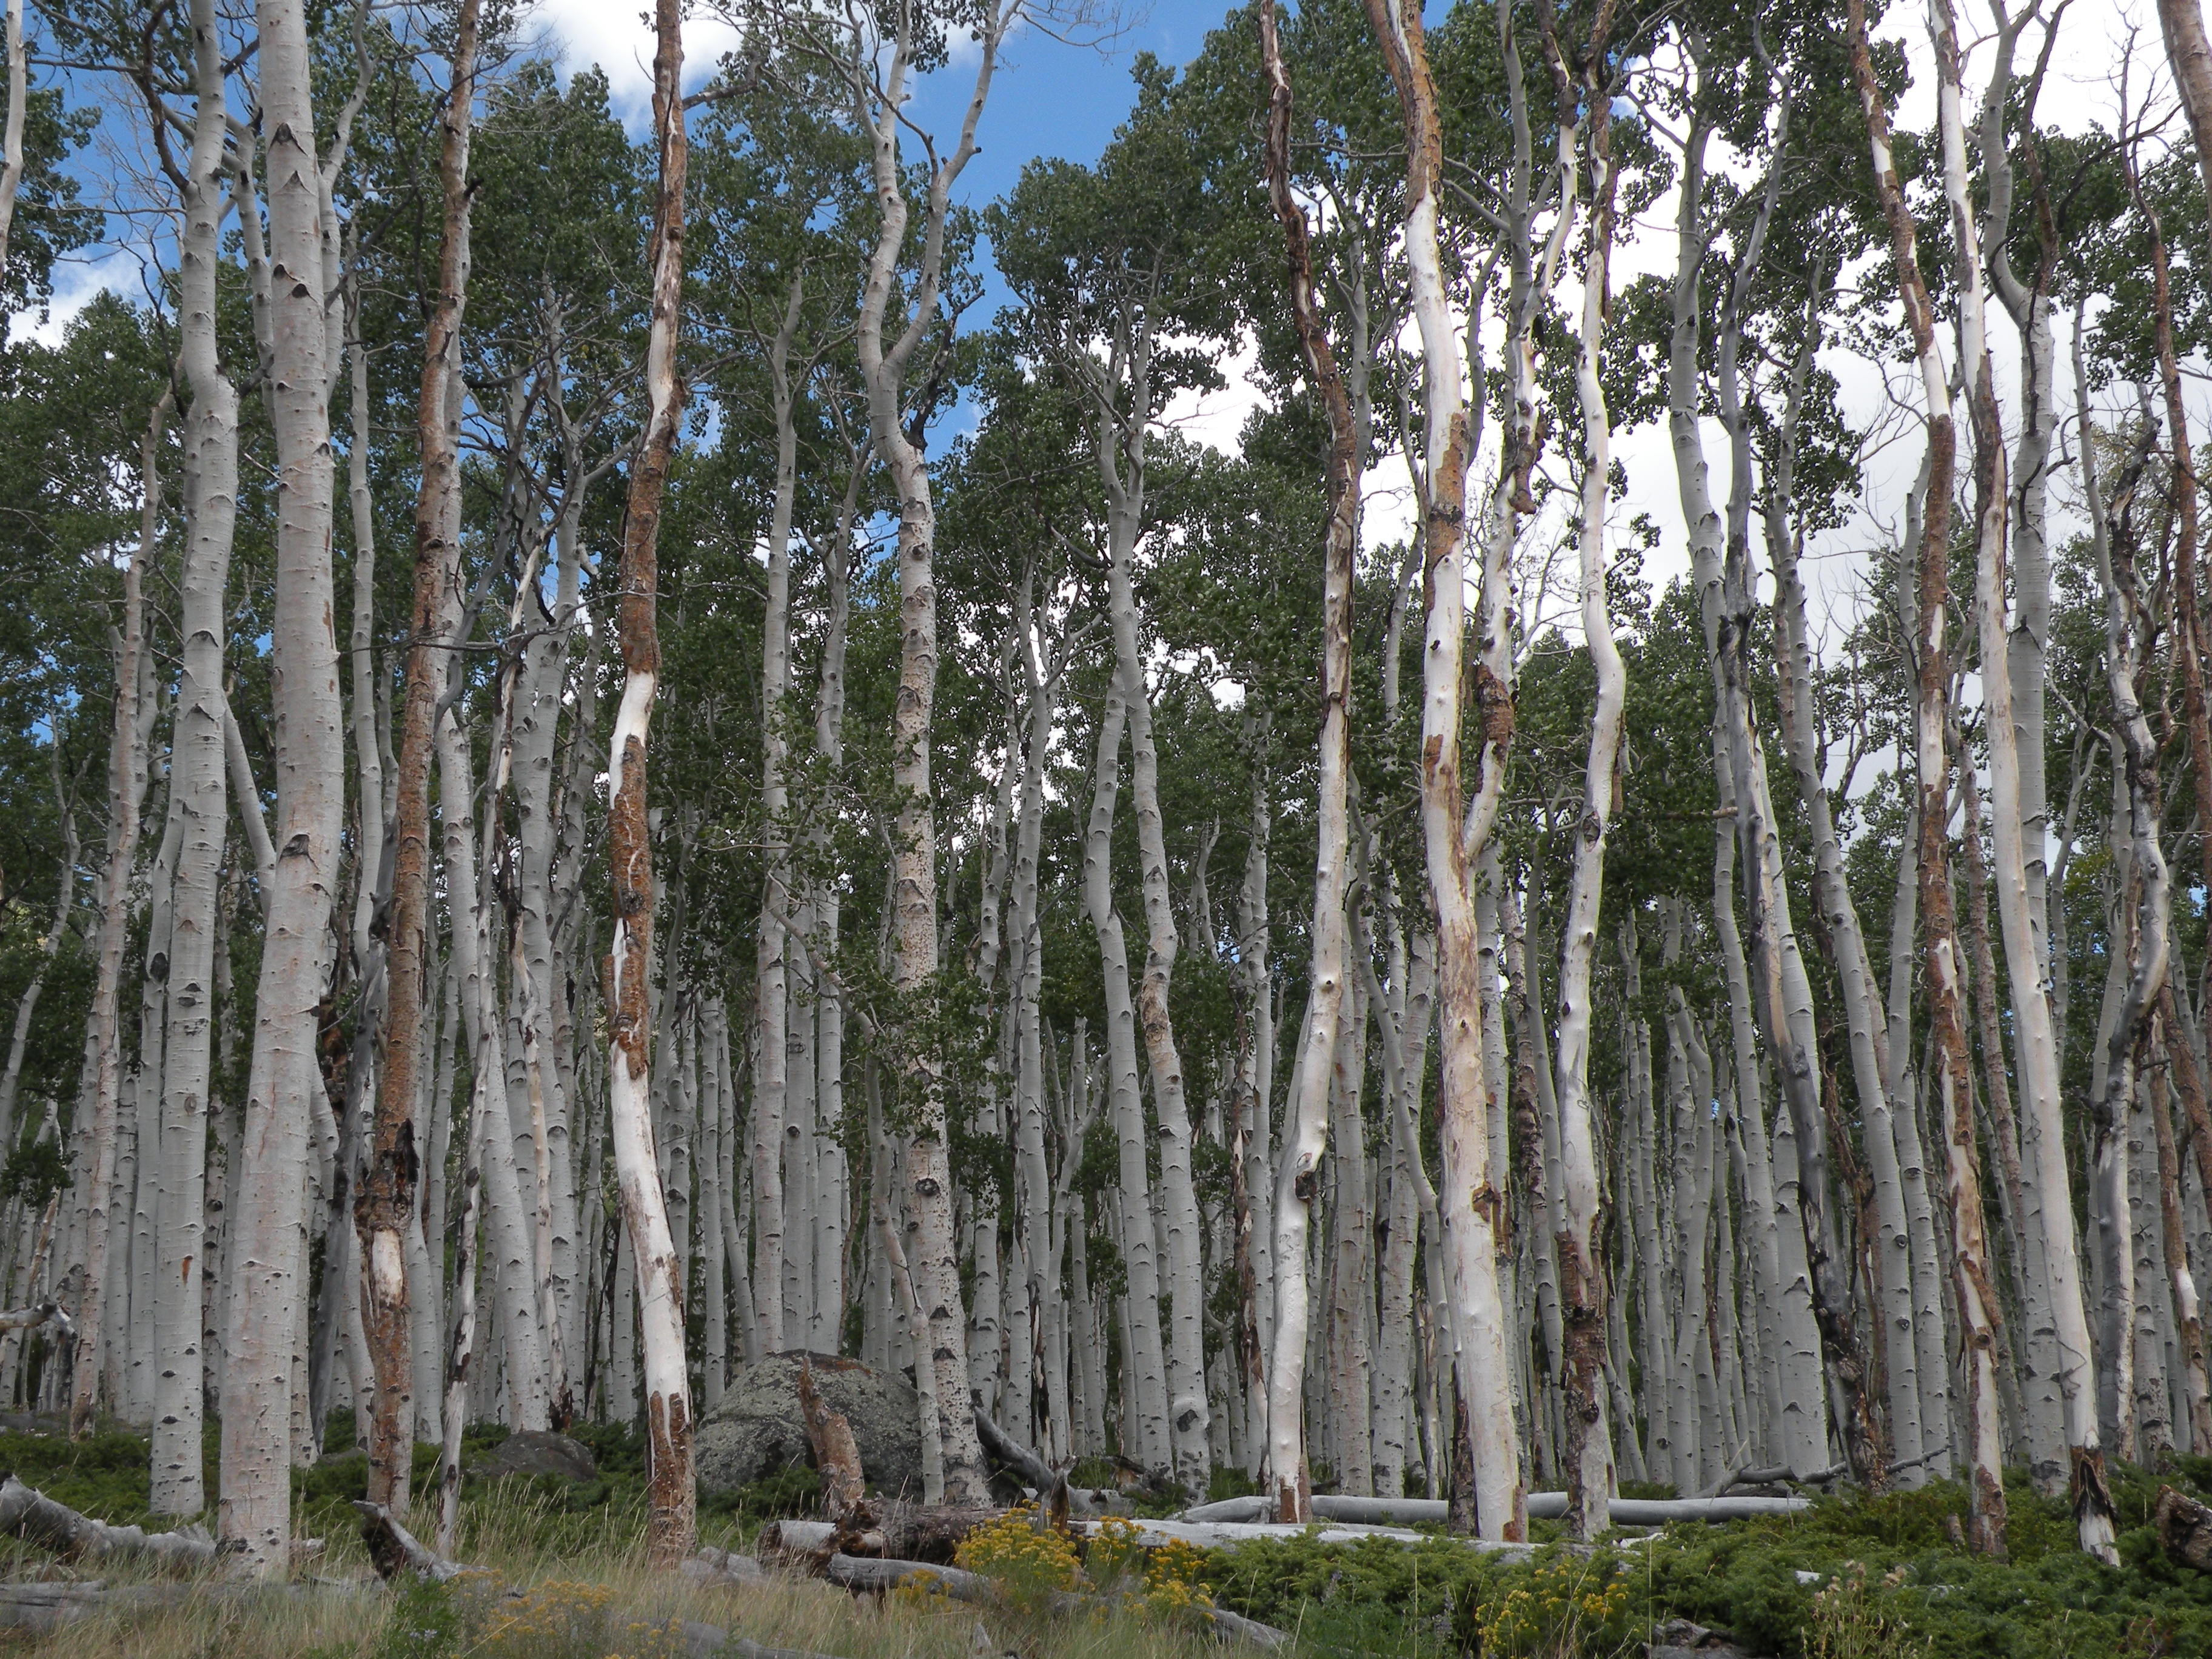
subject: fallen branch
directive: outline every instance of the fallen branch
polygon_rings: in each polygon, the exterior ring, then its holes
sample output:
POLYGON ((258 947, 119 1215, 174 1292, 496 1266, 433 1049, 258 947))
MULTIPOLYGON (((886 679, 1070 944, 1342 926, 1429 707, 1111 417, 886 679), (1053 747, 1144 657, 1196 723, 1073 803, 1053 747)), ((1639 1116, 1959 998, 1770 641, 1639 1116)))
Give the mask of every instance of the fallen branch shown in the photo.
POLYGON ((75 1336, 74 1322, 58 1303, 49 1301, 31 1307, 0 1312, 0 1333, 30 1329, 52 1322, 64 1340, 75 1336))
POLYGON ((1014 1470, 1042 1494, 1062 1476, 1034 1451, 1020 1443, 980 1407, 974 1411, 975 1425, 985 1450, 1014 1470))
POLYGON ((362 1536, 380 1577, 389 1581, 407 1570, 441 1584, 471 1569, 442 1558, 421 1543, 384 1505, 356 1499, 352 1506, 363 1516, 362 1536))
POLYGON ((1053 1525, 1064 1525, 1070 1514, 1091 1516, 1111 1512, 1117 1493, 1070 1484, 1066 1471, 1054 1469, 1043 1458, 1013 1437, 979 1407, 974 1414, 980 1438, 986 1451, 1020 1475, 1035 1492, 1053 1525))
POLYGON ((71 1559, 88 1560, 110 1555, 149 1555, 168 1566, 191 1569, 212 1565, 218 1553, 217 1544, 204 1528, 192 1524, 172 1532, 150 1534, 137 1526, 115 1526, 85 1516, 28 1486, 11 1473, 0 1480, 0 1531, 50 1547, 71 1559))
MULTIPOLYGON (((1739 1468, 1726 1474, 1722 1480, 1700 1496, 1706 1498, 1723 1497, 1735 1486, 1780 1484, 1827 1486, 1849 1475, 1849 1464, 1840 1464, 1800 1475, 1787 1466, 1739 1468)), ((1948 1445, 1920 1457, 1887 1466, 1889 1474, 1899 1473, 1924 1465, 1948 1453, 1948 1445)))

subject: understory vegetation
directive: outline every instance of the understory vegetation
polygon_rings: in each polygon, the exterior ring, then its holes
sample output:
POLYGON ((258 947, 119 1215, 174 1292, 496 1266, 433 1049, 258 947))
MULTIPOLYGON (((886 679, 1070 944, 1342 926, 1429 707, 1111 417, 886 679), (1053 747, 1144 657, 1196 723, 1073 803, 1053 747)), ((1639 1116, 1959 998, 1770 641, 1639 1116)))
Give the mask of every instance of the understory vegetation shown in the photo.
MULTIPOLYGON (((1084 1543, 1036 1528, 1020 1508, 963 1542, 959 1565, 997 1582, 1003 1605, 986 1610, 918 1589, 860 1598, 818 1582, 776 1578, 757 1589, 705 1589, 648 1567, 643 1449, 628 1429, 586 1428, 601 1471, 591 1482, 523 1475, 469 1479, 462 1498, 459 1554, 473 1569, 452 1584, 373 1588, 349 1504, 364 1491, 364 1462, 334 1415, 325 1461, 295 1477, 302 1533, 325 1540, 309 1583, 253 1602, 216 1597, 154 1613, 102 1615, 28 1645, 52 1659, 222 1656, 222 1659, 447 1659, 509 1654, 544 1659, 681 1659, 683 1621, 708 1623, 757 1642, 854 1659, 979 1655, 979 1625, 997 1651, 1039 1659, 1127 1655, 1160 1659, 1227 1650, 1181 1615, 1200 1599, 1291 1633, 1297 1654, 1414 1659, 1630 1659, 1670 1620, 1687 1619, 1771 1659, 2152 1659, 2212 1652, 2212 1579, 2162 1555, 2148 1522, 2161 1483, 2212 1499, 2212 1458, 2182 1457, 2162 1475, 2122 1464, 2112 1469, 2121 1566, 2109 1569, 2079 1551, 2066 1500, 2040 1497, 2017 1471, 2008 1482, 2009 1557, 1994 1561, 1961 1547, 1968 1499, 1958 1483, 1823 1501, 1806 1513, 1614 1537, 1589 1551, 1565 1544, 1558 1522, 1534 1522, 1534 1558, 1477 1550, 1453 1537, 1325 1544, 1315 1533, 1215 1550, 1139 1548, 1126 1522, 1084 1543), (1053 1592, 1128 1590, 1086 1614, 1053 1611, 1053 1592)), ((58 1501, 113 1523, 164 1524, 150 1509, 146 1438, 113 1429, 74 1443, 58 1436, 0 1432, 0 1463, 58 1501)), ((767 1519, 818 1511, 820 1477, 803 1465, 737 1491, 700 1494, 702 1541, 748 1550, 767 1519)), ((52 1576, 51 1556, 8 1540, 0 1559, 9 1577, 52 1576)), ((483 1424, 467 1434, 471 1462, 505 1438, 504 1428, 483 1424)), ((104 1563, 80 1571, 115 1583, 140 1570, 104 1563)))

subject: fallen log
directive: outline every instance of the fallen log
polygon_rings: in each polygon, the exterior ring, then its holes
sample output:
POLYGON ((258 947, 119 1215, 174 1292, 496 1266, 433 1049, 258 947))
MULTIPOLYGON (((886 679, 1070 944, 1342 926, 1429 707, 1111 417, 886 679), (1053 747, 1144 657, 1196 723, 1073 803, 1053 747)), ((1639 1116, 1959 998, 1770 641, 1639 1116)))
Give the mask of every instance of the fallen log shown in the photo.
POLYGON ((126 1583, 114 1586, 98 1579, 58 1583, 0 1583, 0 1630, 20 1630, 34 1636, 46 1634, 99 1613, 128 1616, 161 1613, 182 1606, 236 1602, 273 1597, 292 1600, 319 1595, 357 1594, 361 1586, 352 1582, 325 1579, 301 1583, 210 1581, 126 1583))
MULTIPOLYGON (((940 1510, 930 1512, 927 1528, 899 1528, 894 1517, 884 1522, 885 1548, 867 1550, 866 1557, 937 1565, 950 1564, 960 1539, 973 1527, 994 1517, 999 1511, 940 1510), (933 1553, 893 1547, 899 1538, 915 1540, 932 1547, 933 1553)), ((1134 1519, 1137 1543, 1150 1548, 1176 1540, 1202 1548, 1222 1548, 1256 1540, 1304 1537, 1306 1527, 1275 1522, 1194 1521, 1186 1516, 1170 1520, 1134 1519)), ((771 1522, 763 1531, 757 1549, 764 1560, 782 1559, 817 1572, 837 1536, 836 1526, 827 1522, 787 1519, 771 1522)), ((1352 1543, 1372 1536, 1416 1543, 1436 1534, 1364 1522, 1339 1522, 1322 1523, 1317 1536, 1324 1543, 1352 1543)), ((1462 1538, 1455 1540, 1473 1548, 1528 1554, 1534 1547, 1462 1538)), ((1097 1532, 1099 1521, 1071 1520, 1070 1529, 1086 1535, 1097 1532)))
MULTIPOLYGON (((1419 1543, 1439 1536, 1404 1528, 1357 1522, 1316 1522, 1314 1527, 1278 1522, 1199 1522, 1180 1519, 1137 1519, 1137 1543, 1152 1548, 1176 1540, 1206 1549, 1233 1547, 1243 1543, 1267 1539, 1296 1539, 1312 1534, 1322 1543, 1357 1543, 1373 1537, 1406 1543, 1419 1543)), ((1506 1543, 1449 1535, 1450 1542, 1516 1561, 1528 1559, 1537 1547, 1525 1543, 1506 1543)), ((1097 1523, 1078 1523, 1080 1530, 1095 1532, 1097 1523)))
MULTIPOLYGON (((830 1656, 810 1650, 769 1646, 745 1638, 725 1638, 719 1645, 708 1645, 705 1650, 709 1655, 730 1656, 734 1659, 836 1659, 836 1656, 830 1656)), ((694 1630, 711 1633, 718 1630, 718 1626, 686 1624, 687 1639, 694 1630)))
MULTIPOLYGON (((1364 1525, 1402 1526, 1445 1523, 1449 1506, 1442 1500, 1396 1499, 1322 1495, 1312 1498, 1314 1512, 1317 1519, 1364 1525)), ((1185 1510, 1176 1519, 1187 1522, 1273 1523, 1274 1504, 1267 1497, 1255 1495, 1217 1501, 1185 1510)))
POLYGON ((941 1590, 954 1600, 987 1605, 995 1598, 991 1582, 976 1574, 944 1564, 908 1559, 850 1556, 841 1553, 829 1557, 824 1575, 830 1583, 848 1590, 884 1592, 913 1583, 941 1590))
POLYGON ((773 1520, 763 1530, 756 1548, 762 1559, 811 1556, 827 1552, 835 1540, 838 1553, 864 1558, 885 1558, 949 1565, 961 1540, 977 1526, 996 1518, 1002 1511, 992 1509, 886 1504, 878 1516, 857 1532, 833 1522, 793 1519, 773 1520))
MULTIPOLYGON (((1801 1498, 1711 1497, 1660 1500, 1614 1498, 1609 1506, 1613 1524, 1627 1526, 1656 1525, 1690 1521, 1716 1522, 1799 1512, 1811 1506, 1811 1500, 1801 1498)), ((1316 1516, 1322 1521, 1380 1526, 1443 1525, 1447 1520, 1448 1504, 1442 1500, 1381 1498, 1322 1494, 1312 1500, 1316 1516)), ((1177 1519, 1191 1523, 1237 1523, 1261 1522, 1273 1510, 1266 1497, 1246 1497, 1218 1501, 1185 1510, 1177 1519)), ((1531 1518, 1558 1519, 1565 1514, 1566 1493, 1538 1492, 1527 1498, 1527 1512, 1531 1518)))
POLYGON ((149 1555, 167 1566, 188 1570, 208 1566, 216 1560, 219 1547, 204 1529, 193 1524, 172 1532, 150 1534, 137 1526, 115 1526, 83 1515, 49 1498, 9 1473, 0 1482, 0 1530, 52 1549, 70 1559, 87 1560, 112 1555, 149 1555))
MULTIPOLYGON (((1652 1526, 1686 1522, 1712 1522, 1801 1513, 1813 1507, 1812 1499, 1795 1497, 1716 1497, 1652 1500, 1615 1498, 1610 1502, 1609 1513, 1613 1525, 1652 1526)), ((1561 1518, 1566 1511, 1566 1493, 1535 1493, 1528 1496, 1528 1514, 1534 1518, 1561 1518)))

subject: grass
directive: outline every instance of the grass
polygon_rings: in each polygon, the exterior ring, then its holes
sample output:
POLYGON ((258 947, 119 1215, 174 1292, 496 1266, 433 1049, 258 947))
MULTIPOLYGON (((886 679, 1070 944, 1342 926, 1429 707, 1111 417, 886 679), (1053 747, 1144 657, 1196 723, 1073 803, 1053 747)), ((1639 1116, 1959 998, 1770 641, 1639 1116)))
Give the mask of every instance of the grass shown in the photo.
MULTIPOLYGON (((647 1565, 641 1523, 627 1505, 605 1509, 594 1532, 579 1533, 528 1482, 499 1481, 465 1504, 459 1556, 483 1571, 447 1588, 417 1585, 394 1591, 368 1580, 366 1559, 352 1534, 335 1535, 313 1582, 248 1595, 210 1581, 206 1593, 154 1611, 96 1615, 40 1640, 16 1644, 47 1659, 682 1659, 684 1622, 714 1625, 772 1647, 798 1648, 855 1659, 965 1659, 1012 1650, 1037 1659, 1194 1659, 1217 1650, 1209 1638, 1169 1621, 1134 1616, 1096 1621, 1062 1620, 975 1607, 909 1592, 864 1599, 817 1582, 782 1581, 745 1589, 702 1587, 647 1565), (557 1549, 545 1546, 549 1522, 560 1534, 557 1549), (992 1646, 979 1650, 977 1625, 985 1626, 992 1646)), ((119 1565, 99 1576, 112 1584, 149 1576, 119 1565)))
MULTIPOLYGON (((2117 1468, 2122 1566, 2106 1570, 2077 1553, 2067 1507, 2011 1484, 2010 1559, 1992 1563, 1966 1555, 1951 1539, 1966 1500, 1957 1486, 1824 1502, 1802 1515, 1678 1529, 1584 1556, 1540 1548, 1534 1563, 1508 1564, 1447 1539, 1325 1546, 1311 1535, 1214 1552, 1188 1569, 1217 1604, 1294 1632, 1298 1654, 1318 1659, 1629 1659, 1656 1621, 1676 1615, 1731 1632, 1753 1651, 1788 1659, 2144 1659, 2212 1652, 2212 1578, 2166 1562, 2148 1525, 2160 1478, 2117 1468)), ((983 1610, 912 1592, 860 1600, 817 1582, 776 1582, 760 1589, 706 1588, 650 1569, 644 1559, 641 1457, 623 1431, 591 1429, 601 1474, 594 1482, 473 1478, 465 1489, 459 1557, 487 1571, 447 1591, 374 1585, 346 1501, 361 1490, 362 1460, 342 1450, 298 1478, 301 1531, 328 1540, 306 1583, 252 1595, 210 1580, 173 1606, 93 1618, 44 1639, 0 1636, 0 1649, 73 1659, 673 1659, 683 1620, 714 1625, 763 1644, 860 1659, 975 1659, 982 1651, 1038 1659, 1193 1659, 1224 1651, 1159 1601, 1097 1617, 1049 1617, 1008 1577, 1015 1605, 983 1610)), ((143 1438, 112 1431, 73 1445, 58 1437, 0 1434, 0 1463, 65 1503, 112 1521, 149 1522, 143 1438)), ((769 1515, 806 1511, 818 1484, 805 1470, 702 1502, 702 1540, 740 1548, 769 1515)), ((151 1577, 149 1568, 120 1562, 75 1571, 15 1540, 0 1540, 0 1572, 22 1578, 94 1575, 112 1584, 151 1577)), ((2212 1497, 2212 1460, 2185 1460, 2165 1480, 2212 1497)), ((494 1429, 470 1437, 479 1453, 501 1437, 494 1429)), ((434 1526, 427 1503, 412 1517, 425 1534, 434 1526)))
MULTIPOLYGON (((324 1463, 295 1474, 296 1531, 325 1540, 325 1551, 295 1585, 271 1592, 247 1592, 209 1576, 170 1606, 96 1615, 43 1638, 0 1632, 0 1650, 35 1653, 42 1659, 680 1659, 684 1622, 713 1625, 764 1644, 861 1659, 977 1659, 980 1623, 995 1654, 1013 1650, 1030 1659, 1194 1659, 1220 1652, 1211 1638, 1170 1618, 1134 1613, 1086 1620, 977 1607, 909 1592, 864 1599, 817 1582, 782 1581, 744 1590, 700 1585, 649 1567, 645 1556, 642 1459, 632 1434, 594 1425, 583 1431, 601 1465, 598 1480, 574 1484, 548 1477, 468 1480, 456 1556, 485 1572, 447 1589, 376 1584, 348 1503, 363 1491, 364 1460, 337 1433, 324 1463)), ((73 1444, 58 1437, 0 1433, 0 1464, 70 1506, 117 1523, 176 1524, 149 1512, 145 1439, 112 1431, 73 1444)), ((795 1470, 736 1492, 706 1495, 700 1508, 702 1542, 741 1548, 769 1516, 806 1511, 820 1492, 812 1470, 795 1470)), ((0 1577, 176 1583, 144 1564, 119 1560, 74 1569, 20 1541, 0 1538, 0 1577)), ((434 1533, 434 1448, 418 1448, 412 1527, 424 1537, 434 1533)), ((504 1431, 489 1428, 467 1437, 473 1455, 496 1446, 504 1431)))

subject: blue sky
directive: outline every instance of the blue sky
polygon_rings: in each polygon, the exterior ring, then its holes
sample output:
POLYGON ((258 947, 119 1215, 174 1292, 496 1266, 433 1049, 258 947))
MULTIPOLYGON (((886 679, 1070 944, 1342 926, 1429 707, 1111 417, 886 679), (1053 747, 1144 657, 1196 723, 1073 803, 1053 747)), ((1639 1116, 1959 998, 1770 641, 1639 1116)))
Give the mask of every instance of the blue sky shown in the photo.
MULTIPOLYGON (((962 193, 971 202, 986 202, 1011 186, 1026 161, 1042 155, 1087 161, 1097 156, 1131 102, 1130 65, 1140 50, 1179 65, 1197 52, 1207 31, 1218 25, 1230 9, 1226 0, 1155 0, 1155 4, 1131 8, 1110 39, 1097 46, 1073 45, 1026 28, 1009 45, 983 118, 978 154, 966 173, 962 193)), ((640 16, 616 0, 545 0, 538 11, 549 43, 570 69, 597 62, 608 71, 619 106, 641 128, 645 116, 651 40, 640 16)), ((973 48, 923 84, 913 109, 917 120, 933 131, 951 134, 973 82, 973 48)), ((695 76, 702 76, 732 36, 721 26, 702 22, 687 27, 687 52, 695 76)))
MULTIPOLYGON (((963 173, 957 196, 969 204, 981 206, 1011 189, 1026 163, 1041 156, 1091 161, 1100 155, 1134 100, 1130 70, 1137 53, 1147 51, 1173 65, 1188 61, 1227 15, 1231 0, 1158 0, 1124 10, 1118 28, 1067 31, 1064 40, 1032 27, 1020 30, 1004 53, 979 130, 979 149, 963 173)), ((548 46, 570 71, 597 63, 608 72, 617 106, 641 137, 647 120, 652 40, 641 15, 618 0, 543 0, 538 14, 548 46)), ((973 89, 975 57, 972 45, 921 85, 910 111, 915 122, 950 146, 973 89)), ((700 21, 686 27, 688 81, 702 79, 734 37, 724 26, 700 21)), ((994 279, 974 323, 981 325, 1009 296, 994 279)))

